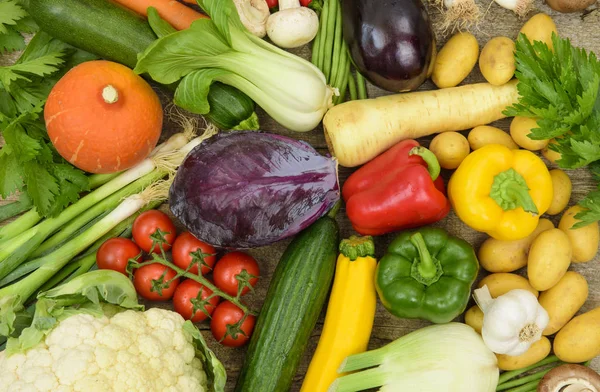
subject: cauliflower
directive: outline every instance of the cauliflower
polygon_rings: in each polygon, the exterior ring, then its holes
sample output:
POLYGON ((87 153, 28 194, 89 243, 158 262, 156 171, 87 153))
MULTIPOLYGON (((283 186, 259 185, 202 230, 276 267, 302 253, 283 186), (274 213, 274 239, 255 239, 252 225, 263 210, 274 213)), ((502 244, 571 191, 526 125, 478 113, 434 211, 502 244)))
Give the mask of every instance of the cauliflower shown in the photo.
POLYGON ((0 353, 0 392, 26 392, 69 392, 73 391, 100 392, 135 392, 162 391, 166 392, 207 391, 207 380, 202 363, 195 355, 195 346, 191 335, 183 328, 184 320, 179 314, 161 309, 151 309, 145 312, 129 310, 117 314, 111 318, 105 316, 98 318, 88 314, 76 314, 62 321, 38 346, 25 352, 7 356, 4 351, 0 353))
POLYGON ((107 270, 101 270, 82 275, 85 279, 64 285, 39 297, 32 326, 24 330, 18 339, 12 339, 6 351, 0 353, 0 392, 138 392, 204 392, 223 391, 226 375, 222 365, 207 347, 200 333, 193 324, 174 312, 155 308, 141 312, 131 282, 123 275, 107 270), (70 306, 74 297, 82 300, 78 307, 70 306), (99 302, 98 297, 119 307, 99 302), (69 300, 69 305, 63 306, 63 299, 69 300))

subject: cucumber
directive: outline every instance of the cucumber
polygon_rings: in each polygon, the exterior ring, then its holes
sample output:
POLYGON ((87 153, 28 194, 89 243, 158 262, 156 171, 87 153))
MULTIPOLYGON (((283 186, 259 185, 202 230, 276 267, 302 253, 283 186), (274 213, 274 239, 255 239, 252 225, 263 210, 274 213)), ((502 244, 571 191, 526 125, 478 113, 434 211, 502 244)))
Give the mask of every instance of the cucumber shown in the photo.
POLYGON ((325 216, 303 231, 290 243, 277 266, 269 287, 266 298, 251 338, 243 367, 235 388, 235 392, 285 392, 289 390, 298 366, 323 306, 333 278, 339 240, 339 232, 337 224, 331 217, 325 216))
MULTIPOLYGON (((28 0, 23 3, 40 28, 52 36, 78 48, 97 55, 102 58, 120 63, 132 68, 136 66, 138 53, 142 52, 157 38, 145 19, 118 5, 106 0, 28 0)), ((212 111, 203 116, 221 129, 258 129, 258 123, 254 108, 254 102, 244 93, 232 87, 219 83, 213 83, 210 89, 208 100, 212 111)))

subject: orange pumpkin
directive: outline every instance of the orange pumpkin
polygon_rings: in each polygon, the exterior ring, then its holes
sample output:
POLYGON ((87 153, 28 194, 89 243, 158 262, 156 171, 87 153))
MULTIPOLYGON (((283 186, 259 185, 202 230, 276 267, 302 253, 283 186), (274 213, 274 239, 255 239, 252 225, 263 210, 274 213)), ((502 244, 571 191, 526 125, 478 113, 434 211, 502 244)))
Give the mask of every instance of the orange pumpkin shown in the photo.
POLYGON ((159 98, 147 82, 123 65, 107 61, 91 61, 80 64, 69 71, 54 87, 49 95, 44 111, 44 116, 49 137, 59 154, 76 167, 91 173, 112 173, 128 169, 145 159, 156 146, 162 129, 163 113, 159 98))

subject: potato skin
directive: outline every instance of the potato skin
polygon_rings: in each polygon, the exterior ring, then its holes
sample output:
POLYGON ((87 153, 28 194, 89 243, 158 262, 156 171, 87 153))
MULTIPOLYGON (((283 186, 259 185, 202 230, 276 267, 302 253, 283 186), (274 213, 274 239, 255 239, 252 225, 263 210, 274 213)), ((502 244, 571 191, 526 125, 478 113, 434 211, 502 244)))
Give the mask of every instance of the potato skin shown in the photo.
POLYGON ((514 142, 509 134, 501 129, 494 127, 485 125, 483 126, 477 126, 470 131, 467 138, 472 150, 476 150, 488 144, 500 144, 505 146, 510 149, 519 149, 519 146, 514 142))
POLYGON ((527 279, 519 275, 510 273, 495 273, 485 277, 479 282, 477 287, 480 288, 486 284, 492 297, 495 298, 507 293, 512 290, 517 289, 521 289, 529 291, 537 297, 539 296, 539 292, 533 287, 527 279))
POLYGON ((473 328, 477 333, 481 334, 483 323, 484 314, 478 306, 474 305, 465 312, 465 323, 473 328))
POLYGON ((539 41, 546 43, 550 49, 554 49, 551 38, 553 32, 558 35, 556 24, 550 16, 544 13, 539 13, 530 18, 522 27, 518 34, 522 33, 526 35, 530 42, 539 41))
POLYGON ((572 261, 576 263, 587 262, 593 260, 598 250, 600 239, 600 234, 598 222, 596 222, 578 229, 572 229, 570 228, 580 220, 573 218, 576 214, 583 210, 581 206, 575 205, 565 211, 559 223, 558 228, 564 231, 568 237, 571 243, 573 253, 572 257, 572 261))
POLYGON ((457 132, 444 132, 434 137, 430 144, 429 148, 434 154, 438 160, 441 167, 445 169, 456 169, 467 156, 470 152, 469 144, 466 138, 461 134, 457 132))
POLYGON ((554 341, 554 352, 560 360, 571 363, 578 363, 587 361, 592 359, 600 354, 600 317, 600 306, 588 312, 580 315, 574 318, 565 325, 556 335, 554 341))
POLYGON ((516 144, 525 149, 532 151, 538 151, 548 146, 549 140, 531 140, 528 136, 533 128, 538 128, 537 120, 531 118, 518 116, 514 117, 510 125, 510 134, 516 144))
POLYGON ((493 38, 485 44, 481 52, 479 59, 479 67, 482 74, 487 81, 493 85, 503 85, 512 79, 516 69, 514 56, 514 52, 516 48, 515 42, 509 38, 500 36, 493 38))
POLYGON ((549 172, 552 180, 553 188, 553 198, 551 204, 546 213, 550 215, 557 215, 565 209, 569 202, 572 190, 572 184, 568 175, 563 171, 559 169, 554 169, 549 172))
POLYGON ((565 274, 570 264, 572 255, 571 244, 568 237, 562 230, 556 229, 551 229, 540 234, 533 242, 529 251, 527 273, 529 281, 532 287, 540 291, 544 291, 549 289, 556 285, 565 274))
POLYGON ((502 272, 513 272, 527 265, 528 254, 532 243, 539 234, 543 232, 554 228, 553 222, 545 218, 540 219, 534 232, 524 239, 512 241, 504 241, 495 239, 490 237, 480 247, 478 253, 478 258, 482 267, 486 270, 493 273, 502 272))
POLYGON ((438 88, 443 88, 454 87, 461 83, 469 74, 472 70, 477 62, 479 54, 479 47, 476 38, 471 34, 467 32, 460 32, 451 37, 448 41, 442 48, 437 55, 432 75, 432 80, 438 88))
POLYGON ((571 13, 584 10, 598 1, 596 0, 547 0, 546 2, 548 6, 556 11, 563 13, 571 13))
POLYGON ((550 320, 548 325, 542 335, 552 335, 561 329, 579 310, 584 304, 588 296, 588 285, 586 279, 579 273, 572 271, 568 271, 555 286, 548 290, 541 293, 539 297, 539 304, 548 312, 550 320))
POLYGON ((496 354, 499 369, 506 371, 522 369, 538 362, 547 357, 551 350, 551 344, 548 338, 543 335, 540 340, 532 344, 528 351, 521 355, 517 356, 512 356, 501 354, 496 354))
POLYGON ((552 163, 554 163, 561 158, 561 154, 553 150, 550 150, 549 147, 551 144, 556 143, 555 139, 550 139, 548 145, 541 150, 541 154, 544 155, 542 156, 552 163))

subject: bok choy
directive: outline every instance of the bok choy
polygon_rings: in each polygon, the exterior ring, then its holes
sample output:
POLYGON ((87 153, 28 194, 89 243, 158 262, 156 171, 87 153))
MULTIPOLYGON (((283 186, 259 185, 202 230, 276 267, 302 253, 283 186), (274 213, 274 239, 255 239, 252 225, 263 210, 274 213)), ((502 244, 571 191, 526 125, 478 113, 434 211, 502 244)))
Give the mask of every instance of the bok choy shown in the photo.
POLYGON ((452 392, 495 392, 499 377, 496 355, 487 348, 482 339, 471 327, 460 323, 450 323, 429 326, 410 333, 379 349, 349 356, 342 364, 338 372, 356 372, 339 378, 329 387, 329 392, 350 392, 379 387, 382 392, 400 391, 423 392, 439 391, 452 392))
POLYGON ((167 35, 154 42, 139 58, 135 71, 139 73, 147 73, 158 83, 170 84, 182 79, 175 93, 175 104, 193 113, 206 114, 210 109, 207 97, 210 86, 215 80, 237 88, 249 96, 280 124, 293 131, 304 132, 314 129, 332 104, 334 90, 326 84, 325 76, 317 67, 307 61, 274 46, 251 34, 243 25, 232 0, 203 0, 198 3, 211 18, 196 20, 189 29, 167 35))

